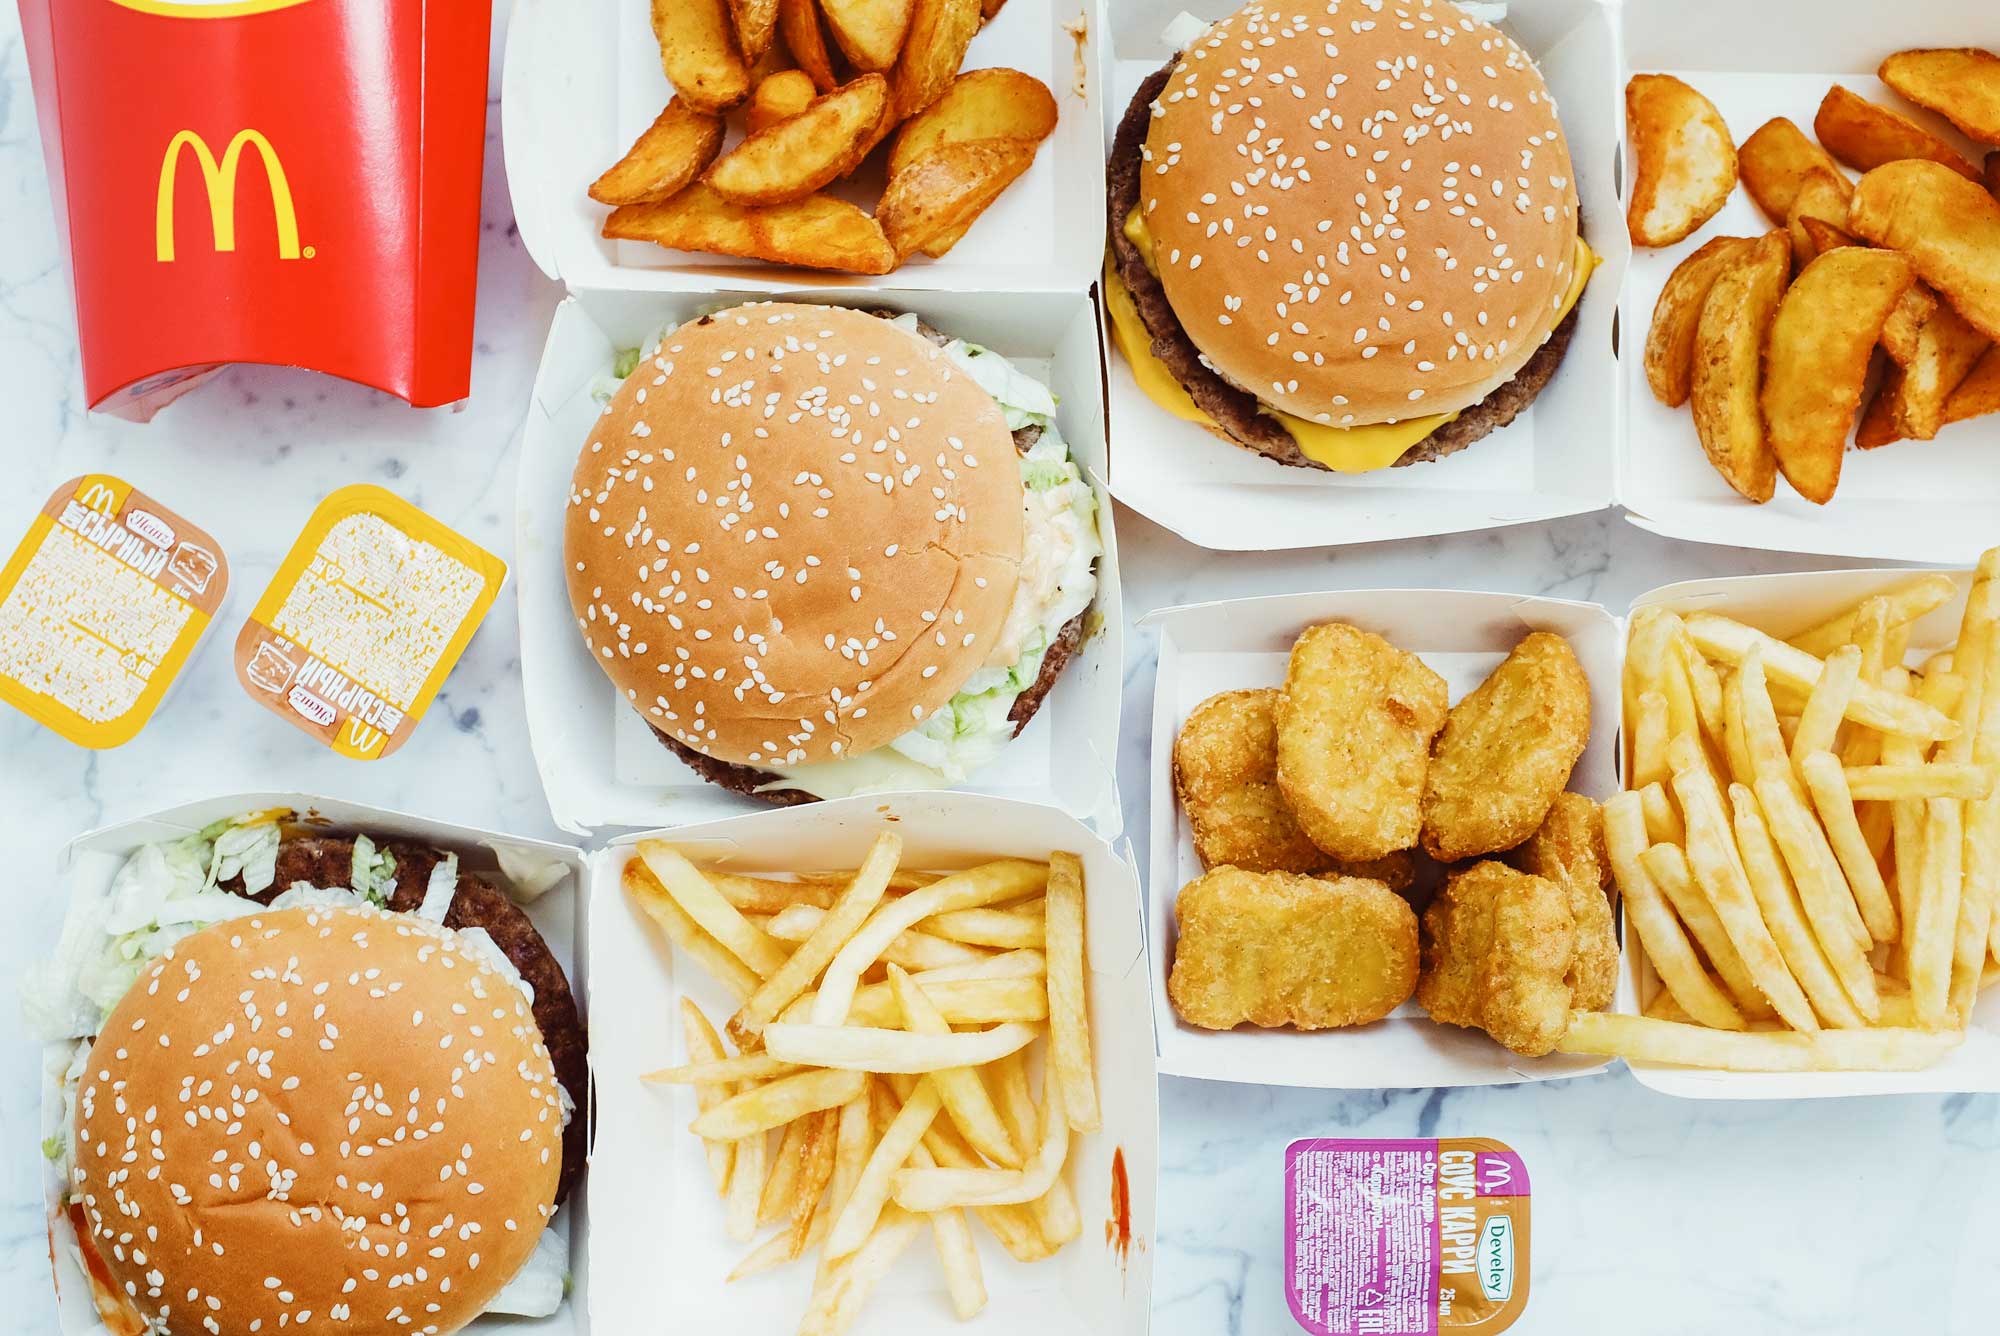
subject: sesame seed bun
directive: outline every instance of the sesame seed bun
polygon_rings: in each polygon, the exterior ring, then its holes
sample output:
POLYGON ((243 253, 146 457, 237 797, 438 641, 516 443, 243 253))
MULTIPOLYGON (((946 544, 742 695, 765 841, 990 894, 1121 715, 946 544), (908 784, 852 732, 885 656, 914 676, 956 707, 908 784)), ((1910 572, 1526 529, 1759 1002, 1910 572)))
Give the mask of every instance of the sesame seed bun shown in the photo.
POLYGON ((90 1243, 140 1315, 173 1336, 227 1336, 326 1326, 354 1336, 454 1331, 481 1313, 532 1252, 552 1211, 561 1157, 561 1114, 554 1073, 523 994, 441 927, 410 915, 339 909, 289 909, 218 924, 188 937, 149 965, 109 1017, 93 1046, 77 1094, 73 1198, 82 1202, 90 1243))
POLYGON ((1532 61, 1510 38, 1446 3, 1388 3, 1383 0, 1253 0, 1191 45, 1155 103, 1143 157, 1141 200, 1166 294, 1191 339, 1218 373, 1267 403, 1312 422, 1356 426, 1464 409, 1513 378, 1548 339, 1570 283, 1579 221, 1573 171, 1552 97, 1532 61))
POLYGON ((878 316, 836 307, 761 303, 733 308, 680 327, 625 381, 588 437, 573 478, 564 542, 568 585, 579 627, 596 661, 649 725, 701 754, 741 766, 789 766, 859 755, 905 734, 945 704, 993 652, 1018 585, 1023 540, 1022 487, 1014 445, 998 404, 932 344, 878 316))

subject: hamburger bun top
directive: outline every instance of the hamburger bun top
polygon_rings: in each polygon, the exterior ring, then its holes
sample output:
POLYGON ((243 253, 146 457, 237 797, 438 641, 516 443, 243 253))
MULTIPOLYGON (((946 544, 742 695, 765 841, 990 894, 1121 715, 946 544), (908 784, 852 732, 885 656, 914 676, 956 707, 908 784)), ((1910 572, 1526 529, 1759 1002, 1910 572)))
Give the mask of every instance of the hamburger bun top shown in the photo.
POLYGON ((578 625, 597 663, 650 725, 698 752, 730 763, 766 767, 838 760, 888 744, 942 708, 994 651, 1018 584, 1023 542, 1023 490, 1015 447, 998 404, 934 345, 884 319, 839 307, 762 303, 730 309, 677 328, 625 381, 593 428, 576 465, 566 522, 565 569, 578 625))
POLYGON ((562 1123, 555 1077, 523 994, 444 928, 408 914, 300 907, 225 922, 191 935, 149 965, 110 1015, 94 1044, 77 1091, 73 1196, 82 1203, 95 1249, 140 1314, 174 1336, 225 1336, 325 1327, 355 1336, 454 1331, 478 1315, 531 1254, 550 1215, 560 1167, 562 1123))
POLYGON ((1550 334, 1572 278, 1578 207, 1572 168, 1552 97, 1531 60, 1511 39, 1449 5, 1367 0, 1252 0, 1191 45, 1156 101, 1143 155, 1140 198, 1164 291, 1191 339, 1220 374, 1277 408, 1314 422, 1352 427, 1463 409, 1513 377, 1550 334))

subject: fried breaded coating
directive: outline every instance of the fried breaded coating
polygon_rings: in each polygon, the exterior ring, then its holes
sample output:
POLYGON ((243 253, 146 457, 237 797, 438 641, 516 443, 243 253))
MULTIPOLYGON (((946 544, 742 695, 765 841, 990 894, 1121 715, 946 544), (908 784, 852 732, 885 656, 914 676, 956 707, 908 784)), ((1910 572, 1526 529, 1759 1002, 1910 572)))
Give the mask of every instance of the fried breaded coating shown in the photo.
POLYGON ((1567 890, 1576 929, 1575 955, 1567 978, 1572 990, 1572 1009, 1600 1011, 1610 1005, 1615 991, 1619 952, 1610 894, 1611 872, 1604 841, 1601 805, 1583 795, 1567 792, 1559 794, 1538 832, 1508 855, 1508 861, 1519 870, 1553 881, 1567 890))
POLYGON ((1276 708, 1278 786, 1309 839, 1333 857, 1351 862, 1378 858, 1414 846, 1421 829, 1421 803, 1432 740, 1444 724, 1449 698, 1444 680, 1418 659, 1377 636, 1342 623, 1307 628, 1294 645, 1282 694, 1276 708))
POLYGON ((1191 1026, 1223 1031, 1241 1024, 1314 1030, 1367 1024, 1386 1016, 1411 995, 1417 981, 1419 954, 1417 916, 1401 898, 1378 882, 1355 878, 1322 878, 1221 867, 1183 886, 1176 903, 1177 941, 1167 990, 1176 1012, 1191 1026))
POLYGON ((1231 865, 1250 871, 1312 872, 1326 868, 1330 859, 1302 831, 1276 784, 1277 747, 1274 709, 1279 693, 1274 689, 1227 691, 1206 699, 1191 712, 1174 743, 1175 789, 1192 828, 1196 851, 1205 868, 1231 865))
POLYGON ((1452 862, 1513 848, 1536 832, 1558 794, 1564 791, 1591 732, 1589 683, 1568 643, 1560 636, 1537 631, 1525 637, 1483 683, 1452 708, 1432 752, 1422 802, 1422 838, 1425 849, 1440 862, 1452 862))
POLYGON ((1419 1003, 1436 1021, 1484 1030, 1500 1044, 1525 1057, 1551 1053, 1567 1029, 1573 994, 1566 977, 1575 955, 1575 926, 1567 891, 1553 882, 1488 860, 1455 873, 1423 916, 1422 971, 1415 994, 1419 1003))

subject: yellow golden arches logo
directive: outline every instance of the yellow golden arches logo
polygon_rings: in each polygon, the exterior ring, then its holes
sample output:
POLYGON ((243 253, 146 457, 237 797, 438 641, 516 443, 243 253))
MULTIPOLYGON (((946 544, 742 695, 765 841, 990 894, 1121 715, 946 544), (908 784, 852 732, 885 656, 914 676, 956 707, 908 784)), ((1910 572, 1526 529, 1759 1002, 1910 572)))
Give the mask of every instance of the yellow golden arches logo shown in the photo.
POLYGON ((234 252, 236 188, 244 147, 255 147, 263 163, 273 201, 279 257, 286 259, 301 258, 296 212, 289 184, 275 149, 261 132, 244 128, 231 139, 219 163, 204 139, 192 130, 181 130, 170 140, 160 170, 156 208, 156 258, 164 263, 175 260, 174 212, 177 170, 183 149, 191 149, 200 170, 209 203, 214 249, 219 252, 234 252))
POLYGON ((115 4, 134 11, 166 17, 195 18, 226 18, 257 14, 295 6, 309 0, 110 0, 115 4))

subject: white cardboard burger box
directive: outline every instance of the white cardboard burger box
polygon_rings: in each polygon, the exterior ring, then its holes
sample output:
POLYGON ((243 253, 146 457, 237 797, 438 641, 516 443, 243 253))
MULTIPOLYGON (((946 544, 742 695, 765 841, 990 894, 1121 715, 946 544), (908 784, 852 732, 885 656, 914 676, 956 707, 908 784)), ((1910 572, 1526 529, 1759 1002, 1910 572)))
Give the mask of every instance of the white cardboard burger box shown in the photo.
MULTIPOLYGON (((125 857, 142 844, 188 834, 218 819, 282 806, 335 830, 418 841, 457 852, 466 870, 495 872, 503 850, 514 866, 556 879, 526 910, 569 974, 589 1025, 592 1073, 590 1170, 554 1227, 567 1233, 573 1285, 559 1313, 544 1319, 483 1318, 469 1330, 542 1334, 651 1331, 726 1332, 777 1330, 797 1322, 812 1274, 804 1264, 731 1286, 723 1279, 744 1250, 723 1237, 722 1215, 697 1144, 684 1128, 695 1112, 688 1089, 644 1087, 640 1075, 687 1059, 675 1016, 684 994, 717 1019, 730 1011, 728 996, 669 947, 622 892, 620 875, 639 833, 592 852, 307 794, 270 792, 210 798, 81 835, 63 853, 57 877, 68 897, 102 896, 125 857)), ((743 872, 856 866, 885 822, 903 836, 905 867, 945 870, 1000 856, 1044 857, 1054 849, 1076 852, 1085 864, 1088 1000, 1103 1117, 1102 1131, 1075 1139, 1066 1172, 1085 1220, 1084 1235, 1049 1262, 1023 1267, 979 1237, 991 1303, 979 1320, 988 1331, 1144 1334, 1149 1324, 1157 1159, 1157 1094, 1144 975, 1139 883, 1128 859, 1074 818, 1044 806, 958 792, 850 799, 730 818, 654 835, 743 872), (1113 1211, 1114 1162, 1129 1193, 1126 1247, 1100 1227, 1113 1211)), ((863 1329, 880 1331, 941 1324, 949 1309, 927 1241, 911 1249, 871 1304, 863 1329)), ((44 1167, 43 1179, 61 1330, 68 1336, 104 1333, 72 1249, 73 1231, 59 1204, 65 1185, 44 1167)), ((41 1133, 54 1133, 61 1113, 58 1081, 71 1047, 52 1044, 47 1055, 41 1133)))
MULTIPOLYGON (((940 870, 962 868, 995 856, 1046 857, 1051 850, 1075 851, 1085 863, 1088 1001, 1103 1118, 1102 1131, 1074 1138, 1066 1172, 1084 1221, 1082 1236, 1048 1262, 1017 1264, 975 1227, 990 1301, 973 1329, 1013 1333, 1140 1335, 1149 1324, 1157 1143, 1157 1090, 1146 989, 1138 878, 1128 862, 1077 820, 1051 808, 972 794, 931 793, 841 800, 682 827, 661 835, 692 855, 748 873, 857 866, 886 821, 904 840, 903 866, 940 870), (1129 1186, 1130 1248, 1117 1247, 1110 1231, 1118 1161, 1129 1186)), ((730 1284, 724 1277, 749 1249, 725 1237, 722 1210, 698 1142, 685 1129, 697 1111, 691 1088, 644 1086, 643 1073, 688 1061, 677 1018, 680 999, 692 998, 717 1024, 735 1009, 730 996, 669 944, 619 886, 638 836, 627 836, 589 856, 589 950, 597 1025, 592 1033, 596 1102, 589 1301, 593 1329, 605 1333, 733 1333, 791 1330, 804 1310, 813 1277, 810 1261, 730 1284)), ((930 1240, 918 1239, 873 1294, 857 1329, 875 1332, 955 1330, 930 1240)))
MULTIPOLYGON (((585 857, 579 849, 309 794, 264 792, 213 797, 79 835, 66 846, 58 862, 57 881, 69 904, 104 897, 125 858, 143 844, 179 838, 224 818, 283 807, 332 832, 365 833, 379 839, 405 839, 457 852, 464 870, 498 875, 503 854, 517 875, 549 879, 540 895, 524 907, 572 981, 581 1008, 588 994, 588 898, 584 893, 585 857)), ((574 1287, 556 1314, 543 1318, 496 1317, 479 1319, 467 1330, 555 1336, 586 1332, 586 1262, 590 1252, 589 1176, 585 1176, 551 1228, 567 1241, 574 1287)), ((61 1204, 67 1186, 44 1159, 41 1173, 60 1328, 65 1336, 103 1336, 108 1331, 97 1314, 74 1247, 75 1231, 61 1204)), ((57 1133, 62 1113, 60 1079, 73 1047, 67 1043, 45 1047, 41 1121, 43 1137, 57 1133)))
MULTIPOLYGON (((1935 1066, 1917 1072, 1781 1073, 1730 1073, 1639 1062, 1627 1063, 1639 1082, 1662 1093, 1693 1099, 1789 1099, 1911 1093, 1978 1093, 2000 1091, 2000 992, 1987 989, 1976 1006, 1965 1042, 1935 1066)), ((1799 633, 1870 595, 1909 582, 1908 570, 1851 570, 1702 580, 1675 584, 1648 592, 1635 601, 1634 609, 1657 606, 1682 612, 1708 611, 1730 616, 1782 638, 1799 633)), ((1913 664, 1955 641, 1972 579, 1970 570, 1949 572, 1959 586, 1959 597, 1914 624, 1909 662, 1913 664)), ((1656 997, 1661 985, 1628 918, 1625 925, 1624 970, 1614 1010, 1637 1015, 1656 997)))
MULTIPOLYGON (((1947 427, 1936 440, 1846 452, 1837 495, 1823 508, 1803 500, 1780 478, 1774 501, 1757 507, 1741 500, 1707 463, 1687 408, 1669 410, 1651 396, 1640 356, 1656 300, 1673 269, 1695 249, 1717 236, 1760 236, 1773 226, 1740 186, 1716 217, 1678 246, 1634 252, 1623 302, 1627 413, 1618 494, 1633 523, 1667 536, 1729 545, 1943 564, 1969 563, 1992 541, 1992 517, 2000 503, 2000 418, 1977 419, 1947 427)), ((1669 73, 1681 78, 1713 100, 1739 144, 1771 117, 1787 116, 1810 138, 1819 102, 1834 82, 1921 121, 1978 162, 1982 153, 1941 118, 1905 102, 1874 76, 1880 61, 1894 51, 1916 47, 2000 46, 2000 6, 1955 0, 1900 0, 1889 6, 1866 0, 1673 0, 1625 7, 1623 71, 1669 73)), ((1623 100, 1615 108, 1622 136, 1623 100)))
MULTIPOLYGON (((939 260, 916 255, 889 276, 835 275, 723 256, 669 251, 649 243, 608 241, 600 235, 608 209, 587 197, 587 188, 655 118, 671 96, 643 0, 515 0, 503 60, 501 109, 506 165, 522 242, 542 270, 576 290, 620 288, 651 291, 774 290, 821 284, 877 288, 1004 292, 1087 290, 1102 258, 1104 164, 1099 126, 1101 63, 1094 52, 1106 13, 1103 0, 1012 0, 973 40, 963 68, 1012 67, 1041 80, 1057 99, 1059 121, 1031 168, 980 217, 964 240, 939 260)), ((873 164, 834 191, 870 208, 881 190, 881 170, 873 164)))
POLYGON ((1154 701, 1148 913, 1151 989, 1162 1073, 1270 1085, 1336 1088, 1454 1087, 1518 1083, 1593 1074, 1609 1065, 1599 1058, 1557 1055, 1532 1060, 1511 1053, 1477 1031, 1434 1023, 1413 1000, 1371 1026, 1312 1033, 1256 1030, 1206 1031, 1180 1021, 1166 993, 1175 942, 1175 907, 1179 889, 1202 873, 1185 814, 1175 796, 1173 744, 1193 707, 1217 692, 1282 685, 1293 641, 1310 625, 1339 621, 1373 632, 1414 654, 1446 679, 1454 703, 1481 681, 1527 633, 1542 629, 1567 638, 1591 682, 1592 737, 1571 778, 1570 788, 1600 801, 1618 792, 1616 731, 1621 635, 1615 618, 1598 605, 1516 595, 1420 589, 1286 594, 1164 609, 1144 619, 1159 632, 1159 664, 1154 701))
POLYGON ((939 329, 991 348, 1052 388, 1058 399, 1058 425, 1098 495, 1098 529, 1105 548, 1085 641, 1025 731, 962 787, 970 791, 1053 803, 1115 840, 1122 824, 1115 779, 1124 623, 1111 501, 1102 484, 1105 445, 1101 362, 1094 309, 1084 293, 1026 292, 1009 295, 843 288, 788 292, 586 291, 559 304, 538 371, 522 435, 514 563, 521 623, 521 666, 532 749, 554 818, 564 829, 587 836, 595 827, 676 825, 762 810, 765 805, 703 781, 665 748, 603 674, 583 644, 569 603, 561 557, 567 497, 575 462, 602 408, 593 391, 621 348, 632 348, 693 317, 745 301, 791 300, 913 312, 939 329))
MULTIPOLYGON (((1166 412, 1141 392, 1121 354, 1107 352, 1112 443, 1109 483, 1117 498, 1199 546, 1223 550, 1273 550, 1376 541, 1492 528, 1602 510, 1617 500, 1615 465, 1624 400, 1615 350, 1618 294, 1630 253, 1615 181, 1622 126, 1622 84, 1618 75, 1620 10, 1616 0, 1514 0, 1502 25, 1537 60, 1562 113, 1578 184, 1584 237, 1602 260, 1579 305, 1579 324, 1557 376, 1519 420, 1455 456, 1422 465, 1349 475, 1277 465, 1166 412)), ((1174 54, 1162 33, 1182 10, 1213 21, 1236 10, 1235 0, 1118 0, 1110 26, 1106 146, 1137 87, 1174 54)))

